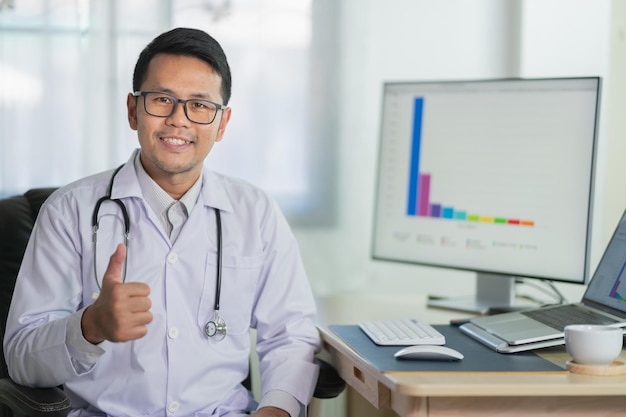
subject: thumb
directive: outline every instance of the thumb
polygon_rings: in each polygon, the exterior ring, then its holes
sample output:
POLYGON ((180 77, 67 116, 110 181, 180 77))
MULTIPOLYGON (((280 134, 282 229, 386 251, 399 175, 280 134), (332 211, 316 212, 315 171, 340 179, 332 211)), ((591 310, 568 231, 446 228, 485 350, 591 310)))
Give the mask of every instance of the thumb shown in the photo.
POLYGON ((122 282, 122 271, 124 260, 126 256, 126 246, 123 244, 119 244, 116 249, 114 253, 110 257, 109 263, 103 277, 103 280, 109 280, 113 281, 122 282))

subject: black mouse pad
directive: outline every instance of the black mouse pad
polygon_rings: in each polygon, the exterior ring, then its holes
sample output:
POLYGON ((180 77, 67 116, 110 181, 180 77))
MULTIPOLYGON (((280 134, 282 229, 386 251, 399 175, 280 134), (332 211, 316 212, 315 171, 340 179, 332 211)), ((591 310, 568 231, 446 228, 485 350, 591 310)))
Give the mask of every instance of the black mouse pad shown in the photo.
POLYGON ((464 355, 464 359, 457 361, 434 361, 397 359, 392 355, 403 346, 379 346, 372 342, 366 334, 356 325, 330 325, 329 328, 362 357, 376 368, 382 371, 413 371, 436 372, 568 372, 563 368, 531 352, 523 352, 511 354, 502 354, 494 351, 465 335, 456 327, 445 325, 434 325, 434 327, 446 337, 446 346, 459 351, 464 355))

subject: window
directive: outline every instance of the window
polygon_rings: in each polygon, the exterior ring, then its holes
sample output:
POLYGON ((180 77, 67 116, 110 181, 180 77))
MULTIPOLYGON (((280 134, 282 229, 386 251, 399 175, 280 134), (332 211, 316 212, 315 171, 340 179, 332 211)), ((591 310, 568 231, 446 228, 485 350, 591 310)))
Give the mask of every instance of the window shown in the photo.
POLYGON ((314 40, 314 5, 312 0, 173 0, 165 1, 137 0, 129 1, 63 0, 13 0, 13 7, 0 7, 0 193, 5 195, 22 192, 31 187, 62 185, 84 176, 110 168, 126 161, 132 149, 138 146, 135 133, 128 128, 125 105, 127 93, 131 90, 132 71, 139 52, 156 34, 175 26, 197 27, 213 35, 225 48, 233 72, 232 118, 224 140, 214 148, 206 163, 215 170, 247 180, 261 187, 275 197, 293 224, 327 223, 332 214, 330 169, 319 157, 327 155, 332 138, 328 131, 329 125, 318 122, 333 105, 324 101, 325 92, 319 86, 324 75, 315 52, 323 49, 314 40))

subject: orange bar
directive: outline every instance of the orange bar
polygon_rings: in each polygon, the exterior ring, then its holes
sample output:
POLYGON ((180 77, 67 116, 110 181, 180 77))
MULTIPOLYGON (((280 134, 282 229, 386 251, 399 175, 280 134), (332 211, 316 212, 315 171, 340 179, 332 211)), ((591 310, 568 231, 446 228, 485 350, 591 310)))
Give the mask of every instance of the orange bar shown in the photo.
POLYGON ((523 226, 531 226, 531 227, 535 225, 535 222, 531 220, 521 220, 520 223, 523 226))

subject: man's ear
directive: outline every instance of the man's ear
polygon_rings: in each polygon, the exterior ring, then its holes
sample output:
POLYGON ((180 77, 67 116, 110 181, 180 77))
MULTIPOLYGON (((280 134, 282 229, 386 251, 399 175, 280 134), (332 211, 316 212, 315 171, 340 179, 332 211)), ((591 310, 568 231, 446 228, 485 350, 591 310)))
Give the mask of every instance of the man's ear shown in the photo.
POLYGON ((231 109, 232 108, 228 107, 221 112, 222 114, 219 122, 220 124, 218 129, 217 136, 215 141, 217 142, 221 141, 225 132, 227 126, 229 122, 231 115, 231 109))
POLYGON ((128 114, 127 114, 130 127, 133 130, 137 130, 137 104, 138 98, 133 95, 134 94, 129 93, 127 97, 127 110, 128 114))

